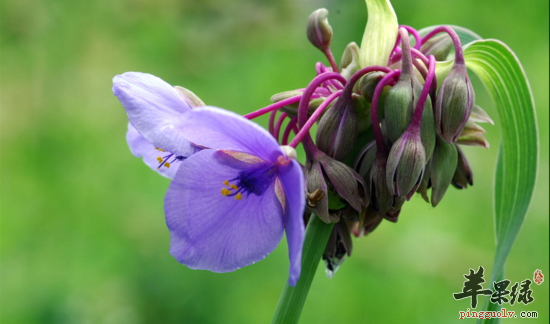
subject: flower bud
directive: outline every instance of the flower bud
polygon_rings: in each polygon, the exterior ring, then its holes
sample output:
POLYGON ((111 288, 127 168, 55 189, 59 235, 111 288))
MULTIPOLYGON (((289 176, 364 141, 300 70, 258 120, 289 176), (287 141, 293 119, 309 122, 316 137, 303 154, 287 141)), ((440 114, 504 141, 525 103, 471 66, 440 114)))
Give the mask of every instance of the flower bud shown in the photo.
POLYGON ((436 145, 432 159, 433 159, 433 165, 430 178, 431 184, 432 186, 431 201, 433 207, 437 206, 442 199, 454 175, 457 166, 458 156, 456 147, 453 143, 449 143, 437 136, 436 145))
POLYGON ((417 190, 417 193, 420 193, 423 199, 428 203, 430 203, 430 202, 427 191, 431 186, 431 182, 430 180, 432 167, 433 165, 433 158, 431 158, 427 163, 425 167, 424 174, 421 182, 417 190))
POLYGON ((351 98, 344 98, 340 97, 333 107, 326 111, 320 121, 316 135, 316 143, 319 149, 331 157, 339 161, 344 161, 352 150, 356 140, 358 132, 358 119, 354 109, 353 100, 351 98))
POLYGON ((383 218, 372 206, 366 207, 366 209, 357 225, 353 232, 354 236, 358 237, 365 236, 372 232, 376 229, 383 219, 383 218))
POLYGON ((440 136, 449 143, 456 142, 462 131, 470 115, 475 99, 474 91, 467 73, 466 65, 455 63, 452 68, 449 74, 442 84, 439 90, 436 105, 435 117, 437 130, 440 136))
POLYGON ((386 134, 393 143, 401 136, 411 121, 414 111, 414 99, 413 94, 412 81, 410 77, 404 79, 400 79, 389 91, 384 102, 384 111, 386 127, 386 134))
POLYGON ((392 192, 388 189, 386 178, 386 171, 387 157, 378 154, 371 169, 370 178, 371 206, 379 213, 383 215, 389 211, 393 205, 394 201, 394 196, 392 192))
POLYGON ((358 134, 362 134, 371 128, 372 124, 371 112, 370 105, 363 96, 353 93, 352 97, 354 109, 358 119, 358 134))
POLYGON ((420 51, 427 57, 430 55, 434 55, 434 56, 437 61, 443 61, 447 60, 448 55, 454 46, 453 42, 450 36, 446 34, 441 34, 431 38, 426 42, 422 44, 420 51))
POLYGON ((366 145, 360 152, 357 157, 355 165, 355 169, 359 174, 361 176, 365 179, 369 179, 372 167, 375 161, 376 157, 377 150, 375 141, 373 140, 366 145))
POLYGON ((306 164, 306 177, 305 182, 307 207, 319 217, 324 223, 331 223, 332 220, 329 214, 328 204, 327 185, 323 175, 320 163, 318 161, 314 161, 311 165, 306 164))
POLYGON ((330 45, 332 37, 332 29, 328 22, 328 10, 322 8, 315 11, 309 16, 307 24, 307 38, 314 46, 323 51, 325 49, 330 45))
POLYGON ((390 192, 394 193, 397 197, 407 196, 407 201, 412 195, 421 181, 426 161, 426 154, 421 139, 420 134, 416 131, 408 129, 393 145, 388 157, 386 176, 387 185, 390 192))
POLYGON ((352 43, 348 44, 342 56, 340 67, 342 71, 340 74, 347 80, 360 69, 359 62, 359 54, 360 50, 358 46, 355 42, 350 42, 352 43))
POLYGON ((372 98, 376 87, 381 79, 385 76, 385 72, 372 72, 360 78, 359 85, 359 91, 364 98, 369 102, 372 102, 372 98))
POLYGON ((343 218, 342 220, 335 224, 329 238, 322 257, 325 263, 326 268, 325 270, 328 278, 332 278, 340 266, 344 262, 346 254, 351 257, 352 247, 352 243, 350 231, 346 222, 343 218))
MULTIPOLYGON (((415 76, 404 76, 393 86, 388 93, 385 100, 384 109, 387 135, 392 142, 395 142, 403 133, 411 122, 413 115, 422 91, 423 86, 415 76)), ((435 144, 435 139, 436 133, 431 98, 427 97, 422 114, 421 127, 421 137, 425 150, 426 160, 430 160, 435 144)))
POLYGON ((193 108, 197 107, 206 106, 202 100, 191 91, 185 88, 178 86, 173 87, 182 95, 187 103, 193 108))
POLYGON ((362 178, 352 169, 344 164, 333 159, 318 150, 314 155, 307 152, 308 156, 305 173, 306 177, 305 185, 306 189, 306 197, 308 208, 317 214, 321 220, 327 223, 338 221, 339 217, 337 214, 331 213, 331 210, 341 209, 345 208, 348 204, 357 211, 361 211, 362 206, 367 206, 369 201, 369 195, 362 178), (309 156, 315 156, 312 160, 309 156))
POLYGON ((458 156, 457 166, 451 182, 457 189, 464 189, 468 187, 468 185, 473 186, 473 174, 468 162, 464 154, 458 145, 455 144, 457 150, 458 156))

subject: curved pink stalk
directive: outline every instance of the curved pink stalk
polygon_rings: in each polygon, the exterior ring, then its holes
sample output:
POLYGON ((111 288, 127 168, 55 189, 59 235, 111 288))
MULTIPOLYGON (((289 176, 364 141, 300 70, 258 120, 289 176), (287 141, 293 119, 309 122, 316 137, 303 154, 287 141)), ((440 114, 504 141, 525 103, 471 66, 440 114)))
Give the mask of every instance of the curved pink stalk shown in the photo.
POLYGON ((270 134, 274 135, 274 130, 275 120, 277 112, 277 110, 273 110, 270 115, 268 127, 269 131, 270 134))
MULTIPOLYGON (((303 94, 299 104, 298 113, 298 124, 300 128, 304 126, 308 118, 307 114, 311 97, 319 85, 327 80, 332 79, 336 79, 344 84, 346 83, 345 78, 336 72, 327 72, 329 73, 324 73, 314 78, 306 88, 303 94)), ((314 146, 314 143, 308 131, 303 136, 304 145, 314 146)), ((293 147, 296 147, 299 142, 295 142, 293 147)))
POLYGON ((435 58, 432 54, 429 57, 429 63, 428 74, 424 85, 418 102, 414 112, 413 118, 408 128, 415 127, 420 131, 421 120, 426 100, 431 88, 432 83, 435 77, 435 58))
POLYGON ((289 145, 295 148, 306 135, 306 133, 309 134, 309 130, 324 111, 333 100, 340 96, 343 90, 340 90, 335 92, 325 99, 322 104, 318 107, 312 115, 307 121, 289 145))
POLYGON ((339 72, 339 69, 337 64, 331 51, 330 46, 327 46, 323 51, 332 68, 333 71, 335 72, 339 72))
POLYGON ((296 117, 292 117, 285 129, 285 131, 284 131, 281 143, 283 145, 288 145, 288 140, 290 135, 290 131, 295 130, 295 133, 298 133, 297 126, 296 127, 297 121, 297 117, 295 116, 296 117))
POLYGON ((258 117, 269 112, 275 111, 287 105, 298 102, 301 99, 302 95, 298 95, 283 100, 258 110, 242 116, 248 119, 253 119, 258 117))
POLYGON ((275 127, 273 136, 274 136, 277 141, 278 143, 279 141, 279 137, 280 131, 282 127, 284 120, 288 115, 286 112, 282 112, 278 119, 276 124, 275 127))
POLYGON ((437 34, 442 32, 446 32, 450 36, 453 41, 455 48, 455 64, 465 64, 462 46, 459 38, 455 31, 451 27, 447 26, 439 26, 430 32, 422 38, 422 43, 424 43, 432 37, 437 34))
POLYGON ((385 144, 382 132, 380 127, 378 115, 378 105, 379 99, 384 87, 392 82, 394 78, 398 78, 400 74, 400 70, 394 70, 383 77, 375 89, 372 100, 371 108, 371 112, 372 124, 377 146, 377 156, 382 154, 387 155, 387 148, 385 144))

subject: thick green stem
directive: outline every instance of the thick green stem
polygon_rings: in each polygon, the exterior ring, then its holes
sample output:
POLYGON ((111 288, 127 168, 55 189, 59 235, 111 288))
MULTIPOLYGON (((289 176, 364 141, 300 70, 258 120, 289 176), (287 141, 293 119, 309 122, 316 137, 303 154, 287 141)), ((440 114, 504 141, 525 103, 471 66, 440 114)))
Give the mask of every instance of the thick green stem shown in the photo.
POLYGON ((272 320, 272 324, 287 324, 298 323, 307 295, 323 253, 334 224, 327 224, 320 220, 316 215, 312 214, 307 226, 302 255, 301 274, 296 286, 292 287, 286 282, 272 320))

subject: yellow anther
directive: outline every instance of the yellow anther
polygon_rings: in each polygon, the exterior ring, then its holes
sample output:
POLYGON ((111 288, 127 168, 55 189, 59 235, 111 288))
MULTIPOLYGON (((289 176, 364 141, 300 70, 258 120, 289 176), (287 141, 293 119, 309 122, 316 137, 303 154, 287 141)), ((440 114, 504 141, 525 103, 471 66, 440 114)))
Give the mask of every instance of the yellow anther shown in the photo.
POLYGON ((155 147, 155 149, 161 152, 166 152, 164 150, 159 148, 155 147))
POLYGON ((164 164, 166 168, 169 168, 170 167, 170 163, 167 162, 164 164))
POLYGON ((160 163, 162 163, 163 159, 159 156, 158 158, 157 156, 157 161, 160 163))
POLYGON ((229 186, 229 181, 227 180, 223 182, 225 186, 229 186))
POLYGON ((231 184, 230 188, 237 190, 239 189, 236 185, 232 184, 231 184))
POLYGON ((242 196, 241 192, 240 194, 239 192, 235 197, 236 200, 241 200, 242 196))
POLYGON ((225 196, 229 195, 231 192, 225 188, 222 188, 221 191, 222 195, 225 196))

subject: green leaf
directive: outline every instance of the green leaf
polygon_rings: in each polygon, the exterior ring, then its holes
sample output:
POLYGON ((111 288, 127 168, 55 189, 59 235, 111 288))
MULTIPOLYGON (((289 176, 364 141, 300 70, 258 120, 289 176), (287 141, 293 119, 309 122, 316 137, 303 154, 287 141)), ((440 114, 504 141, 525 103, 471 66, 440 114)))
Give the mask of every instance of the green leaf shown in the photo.
MULTIPOLYGON (((534 100, 526 75, 519 61, 513 52, 503 43, 497 40, 482 40, 472 42, 465 47, 464 53, 467 66, 476 73, 491 95, 499 114, 502 127, 502 140, 495 175, 495 194, 494 198, 496 249, 490 284, 500 275, 504 278, 504 265, 522 225, 531 202, 538 170, 539 143, 534 100)), ((436 70, 438 74, 445 74, 452 67, 453 61, 438 62, 436 70)))
POLYGON ((360 49, 360 63, 361 67, 365 67, 375 65, 386 66, 388 62, 391 52, 397 40, 398 28, 397 18, 389 0, 366 0, 368 15, 367 25, 363 37, 360 49))
POLYGON ((301 275, 295 287, 290 287, 287 280, 280 298, 274 315, 272 320, 272 324, 289 324, 298 323, 307 295, 323 253, 334 224, 326 224, 313 213, 307 226, 302 253, 301 275))

